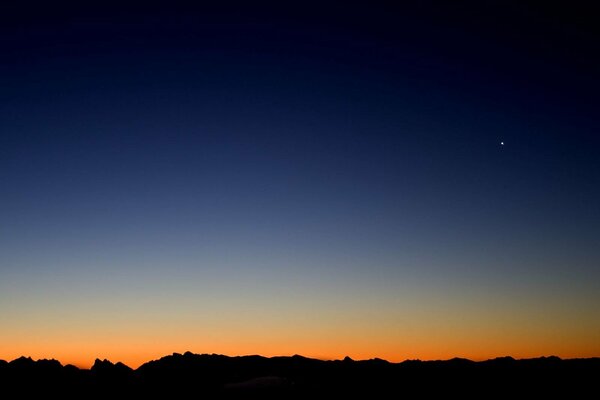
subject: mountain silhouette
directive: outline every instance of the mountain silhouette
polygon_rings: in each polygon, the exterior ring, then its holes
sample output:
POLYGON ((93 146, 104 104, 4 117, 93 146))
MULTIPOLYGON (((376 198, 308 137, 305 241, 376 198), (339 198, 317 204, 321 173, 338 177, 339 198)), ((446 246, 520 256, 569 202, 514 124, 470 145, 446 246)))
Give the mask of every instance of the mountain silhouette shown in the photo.
POLYGON ((460 358, 443 361, 408 360, 400 363, 392 363, 379 359, 356 361, 347 356, 343 360, 325 361, 298 356, 269 358, 256 355, 233 357, 215 354, 195 354, 187 352, 183 354, 176 353, 146 363, 134 370, 122 363, 97 359, 90 369, 80 369, 71 365, 64 366, 57 360, 34 360, 29 357, 21 357, 9 362, 0 360, 0 385, 7 391, 13 390, 26 396, 41 395, 59 395, 64 398, 80 398, 87 395, 117 397, 130 396, 151 398, 187 396, 192 393, 194 397, 212 396, 241 397, 251 393, 266 396, 284 396, 297 398, 332 397, 360 394, 369 395, 393 394, 402 397, 410 395, 479 397, 492 394, 510 396, 554 396, 561 394, 571 397, 587 394, 595 389, 597 378, 600 374, 600 358, 576 359, 563 360, 557 357, 516 360, 510 356, 478 362, 460 358))

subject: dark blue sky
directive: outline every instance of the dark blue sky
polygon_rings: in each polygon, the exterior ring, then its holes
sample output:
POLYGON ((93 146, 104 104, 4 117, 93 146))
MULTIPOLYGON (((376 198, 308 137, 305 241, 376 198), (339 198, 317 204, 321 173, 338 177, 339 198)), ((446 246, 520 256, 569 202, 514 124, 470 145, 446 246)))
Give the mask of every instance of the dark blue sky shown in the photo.
MULTIPOLYGON (((78 302, 86 293, 107 291, 125 303, 127 287, 145 278, 154 283, 136 289, 160 302, 166 297, 194 293, 192 282, 217 288, 232 282, 238 301, 252 303, 253 293, 270 293, 274 299, 281 288, 305 287, 318 304, 330 304, 332 293, 360 288, 388 306, 390 297, 417 300, 398 288, 406 286, 418 293, 433 293, 451 304, 497 298, 522 298, 522 305, 549 304, 559 296, 570 306, 552 311, 555 322, 577 309, 597 310, 600 276, 600 149, 598 108, 599 30, 587 9, 574 5, 567 10, 483 1, 451 6, 428 1, 416 7, 350 4, 338 5, 191 7, 151 3, 142 8, 62 4, 24 9, 3 5, 0 33, 0 263, 2 304, 20 304, 22 291, 33 290, 42 300, 66 285, 71 289, 57 304, 78 302), (174 284, 155 293, 165 280, 174 284)), ((589 336, 600 332, 600 320, 584 313, 589 336)), ((412 355, 411 351, 383 349, 381 354, 412 355)), ((485 310, 465 311, 475 322, 485 310)), ((31 328, 40 322, 33 317, 22 325, 31 328)), ((582 354, 568 347, 563 354, 582 354)))

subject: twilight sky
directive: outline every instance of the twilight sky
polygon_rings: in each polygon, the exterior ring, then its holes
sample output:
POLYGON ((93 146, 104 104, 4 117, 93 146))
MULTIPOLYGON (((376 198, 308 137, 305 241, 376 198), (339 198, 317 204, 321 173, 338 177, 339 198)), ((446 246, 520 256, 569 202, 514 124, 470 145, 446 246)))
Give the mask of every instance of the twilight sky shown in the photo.
POLYGON ((566 9, 491 2, 419 2, 419 6, 390 7, 376 2, 275 6, 228 4, 219 9, 150 2, 144 7, 59 3, 47 8, 0 5, 0 360, 29 355, 88 367, 97 356, 134 366, 172 352, 280 355, 300 354, 321 358, 443 359, 457 356, 480 359, 506 355, 580 357, 600 356, 600 59, 600 31, 590 10, 569 3, 566 9))

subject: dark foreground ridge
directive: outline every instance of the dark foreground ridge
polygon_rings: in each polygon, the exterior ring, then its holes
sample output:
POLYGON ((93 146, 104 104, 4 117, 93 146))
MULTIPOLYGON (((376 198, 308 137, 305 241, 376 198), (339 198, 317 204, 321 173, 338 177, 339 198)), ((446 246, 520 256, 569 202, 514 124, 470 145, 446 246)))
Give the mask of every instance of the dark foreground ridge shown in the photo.
POLYGON ((515 396, 524 395, 534 396, 563 394, 573 396, 582 396, 595 390, 600 371, 600 358, 562 360, 556 357, 517 360, 507 357, 480 362, 457 358, 445 361, 410 361, 392 363, 379 359, 355 361, 347 357, 343 360, 325 361, 298 356, 269 358, 258 356, 229 357, 221 355, 196 355, 188 352, 184 354, 177 353, 144 364, 135 370, 119 362, 115 364, 107 360, 97 360, 91 369, 80 369, 71 365, 64 366, 57 360, 34 360, 24 357, 8 362, 0 360, 0 386, 6 390, 15 390, 27 397, 34 395, 59 395, 63 398, 108 396, 117 397, 128 396, 152 398, 190 395, 194 398, 244 396, 251 394, 309 398, 359 394, 383 394, 401 397, 417 394, 426 397, 444 395, 476 396, 501 395, 515 396))

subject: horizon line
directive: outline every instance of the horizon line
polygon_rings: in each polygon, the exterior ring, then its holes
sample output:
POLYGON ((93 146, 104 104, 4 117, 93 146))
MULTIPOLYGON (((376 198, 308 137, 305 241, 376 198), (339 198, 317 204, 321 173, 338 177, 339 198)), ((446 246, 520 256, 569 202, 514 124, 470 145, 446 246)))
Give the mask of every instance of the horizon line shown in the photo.
POLYGON ((377 357, 365 359, 356 359, 346 356, 342 359, 331 359, 307 357, 299 354, 287 355, 265 356, 258 354, 253 354, 237 355, 233 356, 224 354, 214 353, 195 353, 187 351, 182 353, 176 352, 168 354, 156 359, 151 359, 140 364, 137 368, 133 368, 121 361, 114 361, 107 359, 95 358, 93 364, 88 368, 83 367, 70 363, 64 364, 59 360, 55 358, 42 358, 34 359, 30 356, 23 355, 11 360, 0 359, 0 361, 9 364, 22 359, 37 363, 38 362, 48 361, 57 362, 63 367, 71 366, 81 370, 92 370, 97 363, 109 363, 113 365, 120 364, 134 371, 149 363, 159 361, 168 357, 200 356, 219 357, 234 358, 257 357, 266 359, 287 358, 295 358, 300 357, 304 359, 326 362, 359 362, 378 361, 396 365, 402 364, 408 362, 422 362, 426 363, 441 362, 448 362, 457 360, 475 363, 483 363, 498 360, 525 361, 530 360, 551 359, 555 359, 563 361, 574 360, 589 360, 600 359, 599 356, 564 358, 554 355, 541 355, 536 357, 520 358, 515 358, 509 355, 495 357, 487 359, 477 360, 461 357, 454 357, 446 359, 407 359, 398 362, 394 362, 377 357))

